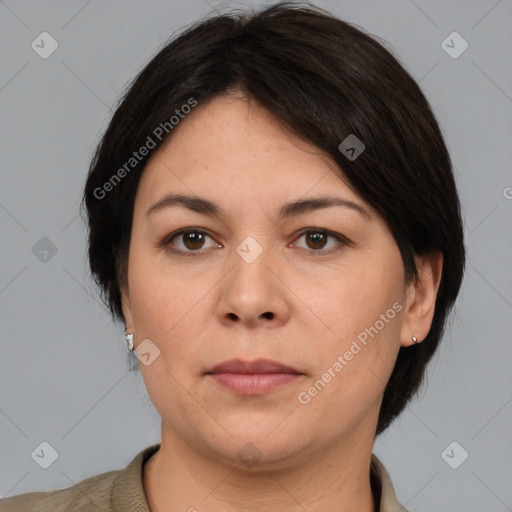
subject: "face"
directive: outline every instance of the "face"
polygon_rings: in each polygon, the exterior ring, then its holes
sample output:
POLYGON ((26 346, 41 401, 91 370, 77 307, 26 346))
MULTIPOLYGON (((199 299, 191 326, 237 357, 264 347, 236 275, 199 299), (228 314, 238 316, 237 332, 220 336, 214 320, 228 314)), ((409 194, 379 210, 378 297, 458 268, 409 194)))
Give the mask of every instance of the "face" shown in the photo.
POLYGON ((401 254, 387 226, 374 210, 346 185, 330 159, 284 130, 267 111, 249 99, 224 97, 196 107, 172 132, 172 136, 152 157, 143 171, 136 196, 128 264, 128 286, 122 290, 124 314, 136 347, 147 339, 160 353, 149 365, 139 364, 151 400, 162 417, 162 442, 166 436, 211 456, 240 465, 237 454, 250 441, 272 466, 311 459, 317 454, 373 438, 383 392, 401 345, 407 345, 411 335, 410 312, 415 290, 405 282, 401 254), (210 374, 214 366, 233 358, 251 362, 262 357, 294 368, 295 375, 274 374, 279 385, 268 387, 269 375, 256 377, 210 374), (323 197, 338 198, 340 203, 328 207, 283 208, 286 204, 323 197), (170 194, 199 197, 213 204, 173 201, 160 202, 170 194))

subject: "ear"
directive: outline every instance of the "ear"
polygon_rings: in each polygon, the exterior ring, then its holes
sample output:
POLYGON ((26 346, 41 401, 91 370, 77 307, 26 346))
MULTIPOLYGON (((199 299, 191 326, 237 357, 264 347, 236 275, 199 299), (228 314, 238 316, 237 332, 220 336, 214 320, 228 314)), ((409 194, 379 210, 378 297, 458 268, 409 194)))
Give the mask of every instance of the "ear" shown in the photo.
POLYGON ((401 330, 400 342, 402 346, 409 346, 413 344, 412 336, 416 337, 418 342, 423 341, 427 336, 431 326, 435 310, 435 303, 442 275, 443 257, 441 251, 435 251, 415 258, 416 266, 418 270, 418 275, 417 279, 413 279, 406 287, 406 301, 404 319, 401 330))
POLYGON ((133 332, 134 328, 133 324, 133 320, 129 296, 129 292, 127 284, 123 284, 119 286, 120 291, 123 315, 127 329, 127 332, 133 332))

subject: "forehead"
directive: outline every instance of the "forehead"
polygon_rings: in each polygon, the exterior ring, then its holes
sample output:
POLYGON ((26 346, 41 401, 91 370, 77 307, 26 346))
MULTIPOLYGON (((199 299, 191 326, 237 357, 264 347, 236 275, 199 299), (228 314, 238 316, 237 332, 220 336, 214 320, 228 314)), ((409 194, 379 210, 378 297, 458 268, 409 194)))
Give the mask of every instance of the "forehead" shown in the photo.
POLYGON ((343 180, 341 173, 334 162, 317 148, 294 135, 266 110, 253 100, 240 97, 220 97, 194 108, 176 127, 147 163, 139 184, 138 198, 148 207, 167 193, 175 192, 191 195, 222 197, 224 204, 249 202, 262 204, 283 203, 284 199, 312 195, 338 194, 349 200, 363 201, 343 180))

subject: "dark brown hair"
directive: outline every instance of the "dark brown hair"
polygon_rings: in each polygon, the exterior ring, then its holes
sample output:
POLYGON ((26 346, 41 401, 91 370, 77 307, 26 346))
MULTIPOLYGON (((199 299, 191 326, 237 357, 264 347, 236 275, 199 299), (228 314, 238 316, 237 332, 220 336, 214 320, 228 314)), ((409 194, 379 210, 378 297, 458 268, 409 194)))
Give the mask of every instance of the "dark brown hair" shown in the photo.
POLYGON ((149 154, 134 161, 133 152, 147 145, 151 137, 155 151, 166 137, 154 137, 158 127, 166 127, 164 136, 172 136, 172 118, 192 99, 202 104, 235 89, 257 101, 294 133, 329 155, 339 167, 340 177, 361 197, 375 208, 390 227, 401 253, 407 280, 418 277, 413 256, 440 250, 443 255, 443 272, 430 331, 424 342, 400 350, 384 394, 376 434, 381 433, 404 408, 421 384, 427 363, 434 353, 443 334, 447 318, 459 291, 464 271, 465 255, 460 207, 449 154, 438 125, 427 100, 414 80, 388 49, 376 38, 314 6, 284 2, 257 12, 233 12, 201 20, 165 45, 130 84, 93 156, 83 198, 89 227, 88 250, 91 272, 102 293, 102 298, 116 319, 123 320, 119 284, 125 281, 134 203, 138 183, 149 154), (339 150, 340 143, 352 134, 363 142, 366 149, 352 161, 339 150))

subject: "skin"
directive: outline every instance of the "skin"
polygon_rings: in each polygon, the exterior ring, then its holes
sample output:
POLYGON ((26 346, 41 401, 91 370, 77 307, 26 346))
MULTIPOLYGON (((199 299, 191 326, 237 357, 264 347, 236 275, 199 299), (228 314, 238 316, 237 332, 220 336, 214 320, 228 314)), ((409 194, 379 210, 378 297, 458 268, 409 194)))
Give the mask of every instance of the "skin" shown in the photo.
POLYGON ((413 334, 421 342, 429 332, 442 268, 441 254, 416 259, 420 279, 407 284, 399 250, 384 220, 344 183, 332 162, 317 149, 293 136, 256 102, 234 95, 196 106, 146 164, 136 195, 126 284, 122 286, 123 312, 136 346, 148 338, 161 352, 150 365, 139 364, 148 393, 162 419, 161 449, 144 465, 143 486, 152 512, 171 510, 226 511, 375 511, 368 473, 381 399, 400 347, 412 344, 413 334), (292 366, 304 374, 294 381, 259 396, 241 396, 220 386, 204 373, 220 362, 237 357, 247 361, 264 357, 292 366), (312 386, 350 347, 357 335, 374 324, 395 302, 403 307, 306 405, 299 402, 298 395, 312 386), (276 212, 286 202, 331 194, 359 204, 370 214, 369 220, 351 208, 337 206, 311 211, 279 221, 276 212), (204 197, 223 208, 222 217, 208 216, 177 205, 145 215, 150 207, 170 192, 204 197), (235 250, 248 235, 255 239, 263 252, 250 264, 235 250), (262 453, 259 461, 249 468, 236 454, 249 441, 262 453), (302 232, 307 228, 325 229, 349 238, 346 245, 331 237, 322 242, 302 232), (201 228, 209 234, 202 239, 171 235, 182 228, 201 228), (187 252, 193 256, 173 253, 169 247, 187 252))

